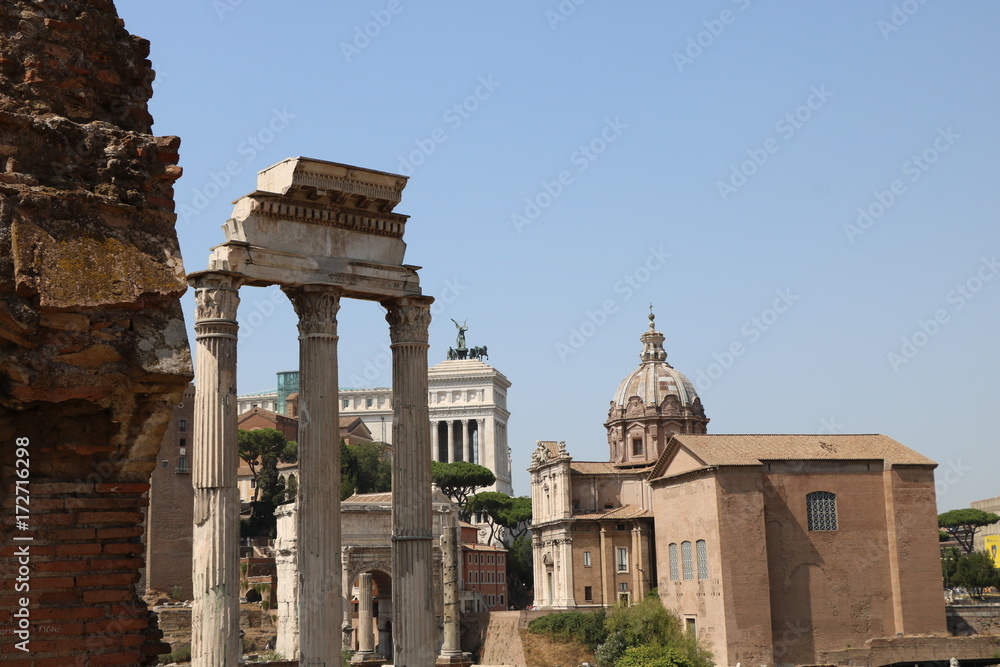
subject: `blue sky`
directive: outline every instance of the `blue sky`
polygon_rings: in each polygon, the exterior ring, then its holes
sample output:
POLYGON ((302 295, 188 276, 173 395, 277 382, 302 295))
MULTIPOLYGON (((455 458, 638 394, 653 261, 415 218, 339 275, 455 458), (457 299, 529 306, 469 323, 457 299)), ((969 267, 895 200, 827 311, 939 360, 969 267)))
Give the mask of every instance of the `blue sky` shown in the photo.
MULTIPOLYGON (((715 433, 885 433, 938 462, 938 506, 946 510, 997 494, 1000 255, 995 183, 1000 127, 997 122, 1000 4, 982 1, 765 2, 748 0, 690 3, 573 1, 486 3, 385 0, 345 3, 244 0, 118 0, 128 30, 150 40, 157 79, 152 107, 156 134, 182 136, 177 226, 187 271, 201 271, 235 199, 255 189, 255 172, 286 157, 301 155, 410 175, 398 212, 409 214, 407 263, 420 265, 424 292, 437 297, 429 362, 442 361, 456 334, 450 319, 468 320, 468 344, 489 346, 491 363, 513 382, 508 401, 516 493, 528 493, 526 468, 536 439, 564 440, 578 460, 607 460, 603 422, 617 383, 635 368, 651 301, 673 365, 695 381, 715 433)), ((275 372, 297 368, 295 314, 272 290, 242 290, 239 393, 273 389, 275 372)), ((351 301, 340 310, 340 385, 388 386, 386 323, 378 304, 351 301)), ((188 326, 193 323, 193 294, 183 297, 188 326)))

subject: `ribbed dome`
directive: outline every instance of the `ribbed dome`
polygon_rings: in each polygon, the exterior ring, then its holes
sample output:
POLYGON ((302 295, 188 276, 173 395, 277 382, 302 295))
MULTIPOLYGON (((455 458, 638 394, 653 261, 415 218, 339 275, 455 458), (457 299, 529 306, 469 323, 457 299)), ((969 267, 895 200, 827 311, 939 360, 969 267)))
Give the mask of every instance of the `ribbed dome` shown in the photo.
POLYGON ((624 410, 630 398, 637 395, 646 406, 659 406, 668 395, 676 396, 682 408, 692 408, 698 396, 693 385, 687 377, 672 367, 666 360, 667 354, 663 347, 664 335, 655 330, 655 317, 651 312, 649 329, 641 337, 644 347, 640 355, 641 363, 638 369, 625 378, 620 384, 613 399, 613 405, 624 410))

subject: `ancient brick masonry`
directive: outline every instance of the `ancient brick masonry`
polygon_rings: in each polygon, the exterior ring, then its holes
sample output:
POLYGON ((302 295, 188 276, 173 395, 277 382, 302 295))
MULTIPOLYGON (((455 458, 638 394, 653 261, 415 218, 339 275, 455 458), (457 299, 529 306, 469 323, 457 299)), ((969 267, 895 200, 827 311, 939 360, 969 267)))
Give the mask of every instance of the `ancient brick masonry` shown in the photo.
POLYGON ((187 287, 174 227, 172 183, 179 177, 177 137, 151 137, 152 120, 147 110, 153 78, 146 41, 129 35, 110 0, 47 1, 5 0, 0 7, 0 496, 0 661, 5 665, 69 666, 140 665, 164 649, 154 619, 134 590, 143 562, 141 512, 163 430, 191 375, 190 355, 179 299, 187 287), (28 440, 30 515, 16 516, 17 439, 28 440), (17 650, 16 617, 23 597, 30 601, 30 653, 17 650), (14 590, 19 566, 14 552, 29 546, 30 590, 14 590), (26 518, 27 530, 14 523, 26 518))

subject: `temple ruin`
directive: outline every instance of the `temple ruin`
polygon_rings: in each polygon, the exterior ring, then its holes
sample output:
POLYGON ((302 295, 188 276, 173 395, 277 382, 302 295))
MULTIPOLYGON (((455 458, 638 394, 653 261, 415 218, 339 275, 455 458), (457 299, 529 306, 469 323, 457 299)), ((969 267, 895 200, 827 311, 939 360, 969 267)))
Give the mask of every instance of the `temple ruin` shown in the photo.
POLYGON ((193 664, 200 667, 236 666, 239 655, 238 618, 238 538, 236 352, 240 287, 279 285, 291 301, 299 318, 300 363, 299 412, 299 486, 296 517, 298 656, 300 666, 339 665, 343 609, 338 425, 337 314, 342 297, 378 301, 387 311, 393 360, 392 581, 394 664, 421 666, 434 663, 436 631, 434 620, 427 350, 431 297, 422 296, 416 267, 404 264, 406 216, 393 212, 407 181, 403 176, 302 157, 287 159, 258 173, 257 190, 236 201, 233 217, 224 224, 226 242, 214 248, 206 270, 188 276, 196 291, 196 386, 194 455, 199 464, 195 477, 193 664))

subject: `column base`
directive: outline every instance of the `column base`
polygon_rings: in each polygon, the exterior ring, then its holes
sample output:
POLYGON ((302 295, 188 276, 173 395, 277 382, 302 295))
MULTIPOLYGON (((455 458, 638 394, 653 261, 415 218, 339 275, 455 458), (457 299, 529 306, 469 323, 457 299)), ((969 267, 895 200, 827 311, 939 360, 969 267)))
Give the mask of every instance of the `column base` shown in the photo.
POLYGON ((351 659, 350 664, 355 666, 364 667, 380 667, 387 662, 384 657, 374 652, 367 652, 357 651, 351 659))
POLYGON ((441 654, 436 658, 435 665, 446 665, 462 667, 470 667, 473 663, 472 657, 470 653, 462 652, 446 654, 441 654))

